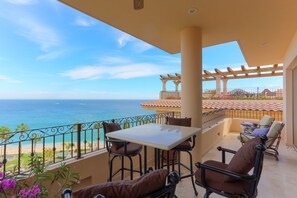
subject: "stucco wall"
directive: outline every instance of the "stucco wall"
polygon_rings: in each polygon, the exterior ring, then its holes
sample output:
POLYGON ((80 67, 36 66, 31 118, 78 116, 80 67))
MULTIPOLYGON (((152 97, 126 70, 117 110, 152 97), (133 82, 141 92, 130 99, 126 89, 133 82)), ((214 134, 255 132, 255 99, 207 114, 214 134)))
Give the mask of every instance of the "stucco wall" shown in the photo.
POLYGON ((296 31, 291 43, 285 55, 284 62, 284 106, 285 124, 286 122, 285 128, 286 138, 285 136, 286 144, 288 145, 292 145, 293 143, 293 121, 294 123, 293 116, 293 103, 297 104, 297 98, 293 98, 293 90, 292 71, 297 65, 297 31, 296 31))

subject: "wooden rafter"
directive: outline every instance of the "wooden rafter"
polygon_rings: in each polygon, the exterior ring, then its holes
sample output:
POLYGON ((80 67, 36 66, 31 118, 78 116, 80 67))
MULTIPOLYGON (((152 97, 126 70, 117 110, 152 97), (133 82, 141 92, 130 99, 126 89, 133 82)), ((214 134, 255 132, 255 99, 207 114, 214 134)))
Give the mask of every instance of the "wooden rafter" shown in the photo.
POLYGON ((215 71, 215 72, 221 76, 221 77, 226 78, 226 74, 225 74, 220 70, 216 68, 215 71))
MULTIPOLYGON (((283 66, 277 65, 279 64, 274 64, 273 66, 265 67, 261 66, 253 67, 249 67, 248 69, 244 66, 242 64, 241 69, 237 70, 232 69, 231 67, 227 67, 227 71, 222 71, 216 68, 214 72, 211 72, 207 70, 203 70, 202 79, 204 81, 211 81, 216 79, 216 76, 220 76, 223 79, 235 79, 250 78, 263 77, 278 76, 282 76, 283 74, 283 66)), ((176 73, 175 75, 169 74, 167 76, 163 75, 159 75, 161 80, 181 80, 181 74, 176 73)))
POLYGON ((228 72, 234 76, 235 78, 237 75, 232 68, 228 67, 227 68, 228 72))

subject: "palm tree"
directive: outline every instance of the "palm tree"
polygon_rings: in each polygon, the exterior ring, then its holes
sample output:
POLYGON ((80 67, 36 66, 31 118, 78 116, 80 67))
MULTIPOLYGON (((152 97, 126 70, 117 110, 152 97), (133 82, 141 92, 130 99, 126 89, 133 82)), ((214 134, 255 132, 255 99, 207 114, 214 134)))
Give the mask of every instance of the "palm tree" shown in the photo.
POLYGON ((5 126, 1 126, 0 129, 0 138, 2 141, 2 142, 9 138, 11 136, 11 132, 12 132, 9 127, 5 126))
POLYGON ((18 125, 15 130, 17 132, 23 132, 29 130, 29 126, 23 123, 22 123, 18 125))
MULTIPOLYGON (((12 131, 8 128, 10 127, 5 126, 1 126, 0 129, 0 138, 2 142, 6 141, 6 138, 7 140, 10 136, 11 138, 11 133, 12 131)), ((3 147, 1 146, 0 154, 2 155, 2 149, 3 147)))
POLYGON ((35 151, 35 150, 37 142, 41 141, 41 137, 40 134, 34 133, 33 132, 32 136, 34 147, 34 153, 35 151))

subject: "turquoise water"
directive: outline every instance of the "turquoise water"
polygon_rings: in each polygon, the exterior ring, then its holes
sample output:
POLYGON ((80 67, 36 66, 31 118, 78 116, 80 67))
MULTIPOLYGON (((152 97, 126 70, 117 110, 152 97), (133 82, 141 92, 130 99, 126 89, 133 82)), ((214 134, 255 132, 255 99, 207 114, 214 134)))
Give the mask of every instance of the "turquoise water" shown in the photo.
POLYGON ((14 131, 17 125, 23 122, 28 125, 30 129, 64 125, 77 123, 78 122, 88 122, 105 120, 140 115, 153 114, 155 111, 143 110, 139 104, 150 100, 0 100, 0 126, 7 126, 14 131))

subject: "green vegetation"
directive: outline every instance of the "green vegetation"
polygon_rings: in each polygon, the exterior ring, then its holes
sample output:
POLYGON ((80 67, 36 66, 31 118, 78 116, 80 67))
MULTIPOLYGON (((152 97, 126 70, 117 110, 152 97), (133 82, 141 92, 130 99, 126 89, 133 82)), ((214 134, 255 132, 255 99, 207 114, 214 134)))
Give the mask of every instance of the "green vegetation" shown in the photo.
POLYGON ((11 132, 12 132, 10 128, 6 126, 1 126, 0 129, 0 138, 2 141, 3 142, 4 141, 11 136, 11 132))
POLYGON ((21 132, 25 131, 30 130, 29 126, 23 123, 22 123, 16 127, 15 131, 17 132, 21 132))

